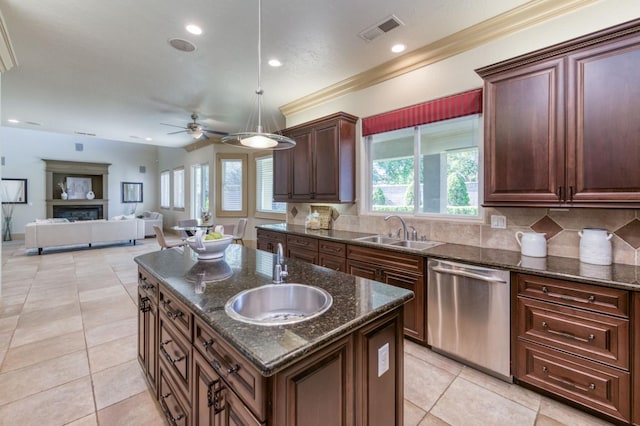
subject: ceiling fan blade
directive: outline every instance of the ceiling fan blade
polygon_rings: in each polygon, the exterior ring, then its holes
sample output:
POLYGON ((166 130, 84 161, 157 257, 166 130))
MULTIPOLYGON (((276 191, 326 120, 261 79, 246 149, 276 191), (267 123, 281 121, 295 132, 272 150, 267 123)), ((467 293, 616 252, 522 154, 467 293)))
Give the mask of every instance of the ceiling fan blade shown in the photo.
POLYGON ((203 138, 207 140, 210 138, 205 134, 207 133, 203 132, 202 135, 203 138))
POLYGON ((182 131, 178 131, 167 133, 167 135, 171 135, 180 133, 187 132, 187 130, 180 130, 182 131))
POLYGON ((187 129, 187 127, 174 125, 173 124, 161 123, 159 124, 167 126, 175 127, 183 129, 187 129))
POLYGON ((222 132, 214 130, 204 129, 203 128, 203 132, 214 134, 222 136, 226 136, 229 134, 226 132, 222 132))

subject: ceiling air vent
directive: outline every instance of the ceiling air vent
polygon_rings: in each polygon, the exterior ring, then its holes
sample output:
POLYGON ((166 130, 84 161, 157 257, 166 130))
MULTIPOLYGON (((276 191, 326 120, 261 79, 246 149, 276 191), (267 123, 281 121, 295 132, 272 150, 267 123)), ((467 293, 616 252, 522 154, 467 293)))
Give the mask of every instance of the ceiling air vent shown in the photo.
POLYGON ((196 46, 192 43, 186 40, 178 38, 172 38, 168 40, 168 42, 172 47, 178 50, 185 52, 192 52, 196 50, 196 46))
POLYGON ((358 35, 366 41, 371 41, 380 36, 404 24, 401 20, 394 15, 392 15, 362 31, 358 35))

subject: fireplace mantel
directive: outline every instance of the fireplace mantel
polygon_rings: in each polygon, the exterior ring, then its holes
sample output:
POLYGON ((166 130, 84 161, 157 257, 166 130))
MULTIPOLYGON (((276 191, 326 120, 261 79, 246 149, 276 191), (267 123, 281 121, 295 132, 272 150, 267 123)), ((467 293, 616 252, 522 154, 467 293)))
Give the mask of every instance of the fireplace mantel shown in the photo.
POLYGON ((77 162, 72 161, 43 159, 46 165, 45 173, 46 175, 46 192, 45 197, 47 213, 48 218, 53 217, 53 206, 66 205, 71 205, 102 206, 103 218, 108 218, 108 170, 110 163, 77 162), (80 177, 91 178, 92 182, 92 190, 95 194, 95 198, 91 200, 87 199, 77 199, 63 200, 61 197, 61 190, 58 186, 59 181, 68 177, 80 177))

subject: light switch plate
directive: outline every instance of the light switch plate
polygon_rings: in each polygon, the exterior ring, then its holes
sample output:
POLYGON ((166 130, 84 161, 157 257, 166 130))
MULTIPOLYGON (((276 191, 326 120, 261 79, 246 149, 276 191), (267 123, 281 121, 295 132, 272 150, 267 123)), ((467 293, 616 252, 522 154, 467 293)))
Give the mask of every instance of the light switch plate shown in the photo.
POLYGON ((390 344, 386 343, 378 349, 378 377, 381 377, 385 372, 389 370, 389 345, 390 344))
POLYGON ((504 229, 506 229, 506 216, 496 215, 491 215, 491 228, 504 229))

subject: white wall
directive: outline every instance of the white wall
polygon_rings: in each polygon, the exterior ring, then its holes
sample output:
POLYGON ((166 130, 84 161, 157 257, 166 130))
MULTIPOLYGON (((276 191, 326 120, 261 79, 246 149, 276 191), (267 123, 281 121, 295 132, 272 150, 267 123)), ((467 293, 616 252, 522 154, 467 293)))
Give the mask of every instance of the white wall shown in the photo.
POLYGON ((140 214, 145 210, 156 210, 159 204, 158 175, 158 147, 150 145, 120 142, 84 136, 75 136, 16 128, 2 127, 0 131, 0 138, 2 142, 2 154, 5 158, 5 164, 2 168, 2 178, 28 178, 28 205, 15 205, 13 220, 13 233, 23 234, 25 224, 46 216, 45 191, 45 164, 43 159, 106 163, 111 163, 108 180, 109 194, 108 216, 127 213, 132 205, 121 203, 121 182, 143 182, 143 203, 137 206, 136 213, 140 214), (83 151, 75 151, 75 143, 83 143, 83 151), (139 172, 140 166, 146 166, 146 173, 139 172))

